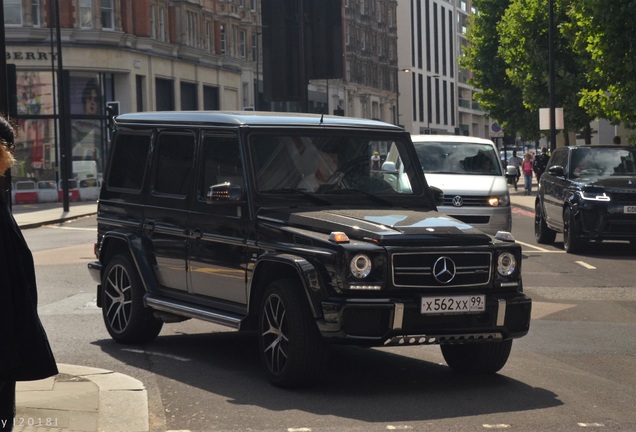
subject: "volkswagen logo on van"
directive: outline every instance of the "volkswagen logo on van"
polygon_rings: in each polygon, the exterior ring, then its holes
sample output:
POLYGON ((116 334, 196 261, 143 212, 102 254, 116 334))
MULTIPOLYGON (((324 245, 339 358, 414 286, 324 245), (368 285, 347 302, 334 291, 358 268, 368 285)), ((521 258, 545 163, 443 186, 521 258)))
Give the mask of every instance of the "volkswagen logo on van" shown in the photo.
POLYGON ((436 260, 433 266, 433 275, 435 279, 439 282, 443 284, 447 284, 453 280, 456 274, 456 267, 455 263, 450 257, 442 256, 436 260))
POLYGON ((463 205, 463 200, 461 196, 456 196, 452 198, 452 202, 453 206, 458 207, 464 206, 463 205))

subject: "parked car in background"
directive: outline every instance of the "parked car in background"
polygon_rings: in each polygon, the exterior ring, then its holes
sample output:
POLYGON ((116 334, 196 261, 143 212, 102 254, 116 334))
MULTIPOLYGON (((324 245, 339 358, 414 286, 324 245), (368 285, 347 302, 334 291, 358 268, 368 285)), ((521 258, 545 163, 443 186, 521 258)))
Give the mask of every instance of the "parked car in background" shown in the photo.
POLYGON ((514 339, 528 334, 532 300, 523 293, 521 248, 507 232, 492 237, 466 224, 436 211, 435 196, 425 179, 408 133, 392 124, 346 117, 276 113, 183 111, 118 115, 108 164, 98 200, 96 260, 88 265, 97 286, 97 299, 108 334, 120 343, 146 343, 158 336, 163 324, 194 318, 257 334, 261 360, 269 380, 279 387, 295 387, 316 381, 326 366, 329 345, 390 346, 439 345, 449 367, 463 373, 495 373, 506 364, 514 339), (387 156, 379 170, 370 157, 377 152, 387 156))
POLYGON ((587 241, 624 240, 636 245, 636 147, 615 145, 593 145, 564 147, 556 149, 549 160, 547 169, 541 177, 537 196, 535 202, 535 236, 538 243, 547 244, 553 243, 557 233, 563 233, 564 247, 566 252, 575 253, 584 251, 587 241))
POLYGON ((444 203, 438 206, 439 211, 469 224, 485 232, 493 235, 500 231, 510 231, 512 226, 511 208, 507 181, 497 149, 492 141, 474 137, 447 135, 411 135, 428 184, 442 190, 444 194, 444 203))

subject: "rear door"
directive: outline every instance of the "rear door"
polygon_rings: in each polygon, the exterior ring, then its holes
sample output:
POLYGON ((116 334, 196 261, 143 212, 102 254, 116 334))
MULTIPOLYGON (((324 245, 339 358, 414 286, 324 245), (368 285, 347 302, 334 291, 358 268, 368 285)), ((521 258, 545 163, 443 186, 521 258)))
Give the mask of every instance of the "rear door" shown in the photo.
POLYGON ((188 201, 192 192, 192 184, 194 176, 194 161, 196 134, 191 130, 181 130, 179 131, 159 131, 156 138, 153 160, 153 173, 147 202, 143 227, 150 242, 151 250, 156 262, 154 267, 158 283, 164 288, 187 292, 186 264, 188 243, 188 201))
POLYGON ((555 152, 548 162, 548 167, 541 179, 541 189, 539 193, 543 195, 543 203, 545 210, 547 220, 550 226, 557 227, 563 227, 562 217, 564 198, 567 188, 568 182, 565 177, 558 177, 550 174, 546 171, 550 166, 561 165, 567 174, 569 168, 568 159, 568 149, 556 149, 555 152))
POLYGON ((244 171, 238 137, 234 132, 206 132, 202 137, 195 188, 197 192, 192 204, 190 216, 189 284, 191 293, 207 297, 211 300, 221 300, 228 307, 228 302, 236 304, 239 308, 247 303, 246 285, 247 269, 247 249, 246 245, 248 221, 248 213, 245 189, 244 171), (208 200, 207 196, 211 186, 217 185, 227 183, 233 187, 237 186, 241 188, 241 195, 232 197, 219 194, 214 200, 208 200))

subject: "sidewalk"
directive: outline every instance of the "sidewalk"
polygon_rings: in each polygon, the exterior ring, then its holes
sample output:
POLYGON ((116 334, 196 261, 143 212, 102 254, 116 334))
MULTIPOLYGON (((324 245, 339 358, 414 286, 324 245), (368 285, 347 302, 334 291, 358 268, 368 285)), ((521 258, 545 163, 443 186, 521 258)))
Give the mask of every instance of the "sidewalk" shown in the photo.
MULTIPOLYGON (((15 431, 59 431, 144 432, 149 430, 147 393, 143 383, 131 377, 107 370, 62 364, 58 364, 60 375, 43 380, 30 382, 19 382, 17 386, 17 411, 15 431)), ((14 205, 12 209, 15 218, 22 230, 97 214, 97 202, 74 202, 69 204, 69 211, 65 213, 61 203, 14 205)), ((509 187, 512 206, 533 212, 537 187, 534 183, 531 195, 525 197, 522 186, 516 191, 509 187)))
POLYGON ((16 413, 14 431, 56 431, 145 432, 149 430, 147 392, 142 382, 129 376, 107 370, 63 364, 58 364, 59 374, 43 380, 35 381, 18 382, 16 392, 16 413))

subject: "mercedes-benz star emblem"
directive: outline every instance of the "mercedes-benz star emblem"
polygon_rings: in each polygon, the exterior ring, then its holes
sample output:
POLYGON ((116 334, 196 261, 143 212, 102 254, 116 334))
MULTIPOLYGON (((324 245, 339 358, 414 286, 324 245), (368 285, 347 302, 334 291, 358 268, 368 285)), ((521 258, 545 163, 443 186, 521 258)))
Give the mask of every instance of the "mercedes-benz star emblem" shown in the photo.
POLYGON ((433 268, 433 276, 439 283, 446 284, 452 281, 456 274, 456 266, 454 262, 450 257, 442 256, 435 261, 433 268))
POLYGON ((452 202, 453 206, 457 207, 461 207, 463 204, 463 200, 461 196, 456 196, 452 198, 452 202))

